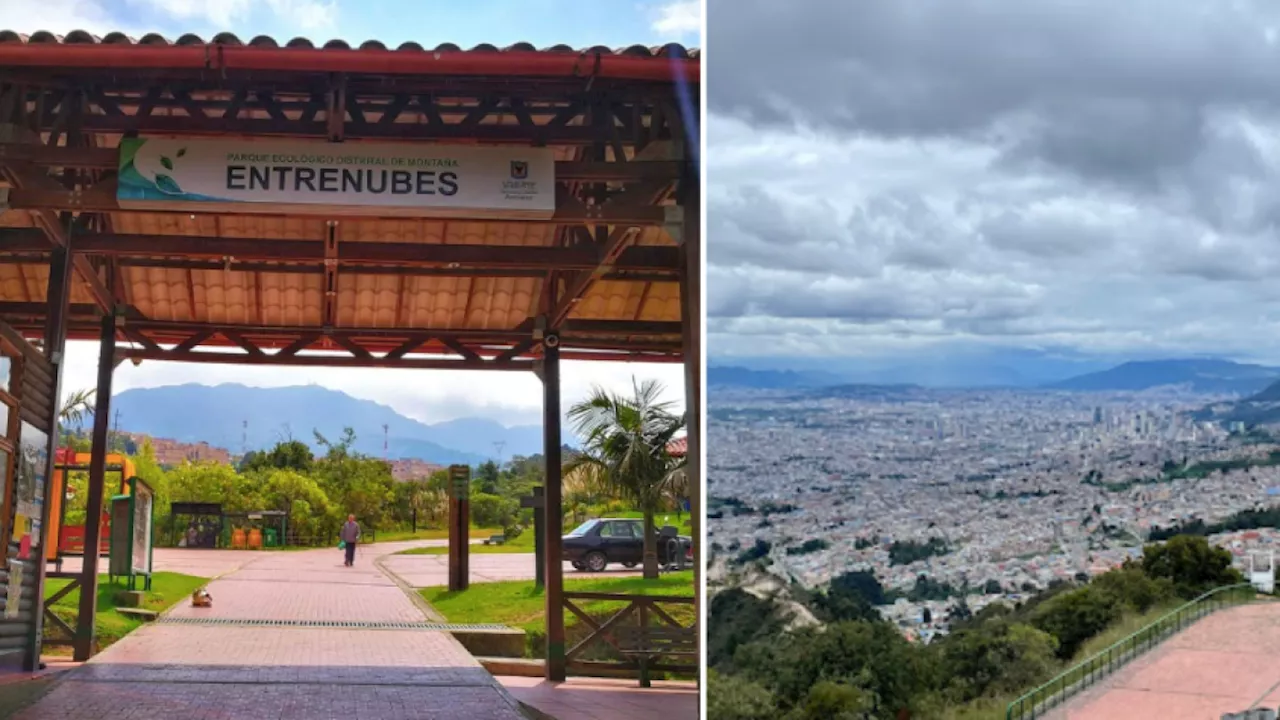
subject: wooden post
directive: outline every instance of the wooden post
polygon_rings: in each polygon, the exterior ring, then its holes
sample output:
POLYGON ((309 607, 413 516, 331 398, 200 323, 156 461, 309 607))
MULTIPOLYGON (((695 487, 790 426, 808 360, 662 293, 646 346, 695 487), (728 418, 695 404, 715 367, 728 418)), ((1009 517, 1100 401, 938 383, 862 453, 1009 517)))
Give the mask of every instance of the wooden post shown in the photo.
POLYGON ((681 228, 680 267, 683 345, 687 430, 687 449, 685 470, 689 489, 691 536, 693 555, 694 593, 696 617, 705 617, 701 611, 702 594, 700 589, 702 576, 701 561, 703 551, 700 530, 702 525, 701 468, 701 447, 703 410, 701 401, 702 381, 702 268, 700 222, 701 217, 699 168, 694 166, 693 155, 698 138, 695 133, 686 146, 686 171, 681 183, 680 203, 682 207, 681 228))
POLYGON ((452 465, 449 470, 450 483, 449 552, 449 591, 464 591, 469 585, 469 513, 470 467, 465 465, 452 465))
POLYGON ((545 489, 540 486, 536 486, 531 489, 531 495, 520 497, 521 508, 533 508, 533 513, 535 540, 535 587, 545 587, 545 529, 545 489))
POLYGON ((70 299, 73 265, 70 250, 66 248, 53 248, 51 255, 46 301, 49 312, 46 320, 43 342, 44 357, 49 360, 52 377, 52 386, 50 394, 51 412, 44 476, 41 536, 37 547, 32 547, 35 581, 32 590, 32 620, 23 667, 28 672, 34 672, 42 668, 41 658, 43 643, 43 603, 47 564, 45 560, 47 543, 57 542, 57 538, 49 538, 47 531, 51 524, 53 470, 60 431, 58 420, 60 405, 61 382, 70 299))
POLYGON ((566 674, 562 547, 562 480, 559 339, 556 333, 548 333, 543 340, 542 375, 544 394, 545 515, 544 529, 545 602, 547 642, 545 676, 548 681, 557 682, 565 680, 566 674))
POLYGON ((88 488, 86 506, 85 537, 81 575, 79 605, 74 646, 74 659, 78 662, 87 661, 93 653, 100 545, 102 509, 105 485, 105 465, 110 417, 109 412, 114 368, 116 316, 106 314, 102 319, 100 348, 88 488))

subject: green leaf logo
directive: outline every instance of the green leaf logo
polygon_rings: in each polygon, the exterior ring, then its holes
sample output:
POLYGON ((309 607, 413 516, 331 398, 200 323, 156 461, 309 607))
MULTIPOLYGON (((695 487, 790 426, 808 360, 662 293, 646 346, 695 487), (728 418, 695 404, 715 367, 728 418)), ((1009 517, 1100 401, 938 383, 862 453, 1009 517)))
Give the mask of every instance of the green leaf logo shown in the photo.
MULTIPOLYGON (((179 185, 170 176, 163 174, 157 174, 155 181, 157 187, 161 192, 174 195, 181 194, 183 192, 179 185)), ((166 159, 162 158, 162 161, 166 159)))
POLYGON ((160 161, 163 166, 167 169, 171 171, 175 168, 172 161, 169 157, 161 156, 160 161))

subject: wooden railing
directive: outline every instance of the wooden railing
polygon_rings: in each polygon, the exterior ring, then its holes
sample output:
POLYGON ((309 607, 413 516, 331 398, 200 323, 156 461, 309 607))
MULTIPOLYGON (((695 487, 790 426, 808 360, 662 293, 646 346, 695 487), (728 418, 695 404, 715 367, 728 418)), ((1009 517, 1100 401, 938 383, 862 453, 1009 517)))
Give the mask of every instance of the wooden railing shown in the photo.
POLYGON ((571 673, 640 676, 642 665, 646 671, 692 674, 697 672, 698 662, 696 651, 698 634, 695 617, 688 626, 675 619, 665 606, 696 606, 694 597, 620 594, 589 592, 564 592, 563 606, 576 616, 591 631, 566 651, 566 667, 571 673), (656 627, 669 642, 673 632, 684 640, 683 644, 692 649, 694 654, 664 655, 656 650, 641 662, 632 646, 619 640, 618 631, 625 627, 632 631, 626 635, 634 635, 634 628, 656 627), (587 602, 627 603, 602 622, 581 607, 587 602))

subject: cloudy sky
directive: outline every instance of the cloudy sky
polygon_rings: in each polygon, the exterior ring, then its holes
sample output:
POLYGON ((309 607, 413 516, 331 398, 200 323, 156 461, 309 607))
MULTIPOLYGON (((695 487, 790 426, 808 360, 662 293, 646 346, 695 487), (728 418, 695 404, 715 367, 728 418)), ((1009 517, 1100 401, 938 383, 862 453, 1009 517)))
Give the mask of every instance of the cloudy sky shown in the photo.
POLYGON ((1135 0, 795 0, 708 0, 708 346, 712 355, 791 355, 932 354, 977 346, 1072 349, 1095 355, 1210 354, 1280 363, 1280 4, 1271 1, 1135 0))
MULTIPOLYGON (((413 40, 428 46, 447 41, 466 47, 485 42, 500 45, 526 41, 541 47, 561 43, 577 46, 681 43, 692 48, 700 45, 701 10, 698 0, 610 0, 586 3, 578 0, 199 0, 0 0, 0 27, 28 33, 43 29, 62 34, 78 28, 99 34, 117 30, 136 36, 155 31, 173 38, 190 31, 208 38, 220 31, 233 31, 245 40, 261 33, 284 39, 300 36, 322 41, 339 37, 355 44, 372 38, 391 44, 413 40)), ((276 386, 315 383, 390 405, 404 415, 430 423, 467 416, 488 417, 508 425, 540 423, 541 385, 531 374, 484 372, 366 370, 206 366, 148 362, 138 367, 124 363, 115 374, 115 390, 196 382, 208 384, 235 382, 253 386, 276 386)), ((672 400, 683 403, 682 369, 675 365, 564 362, 562 388, 566 404, 586 395, 596 384, 621 391, 629 390, 632 377, 660 379, 672 400)), ((95 385, 97 350, 94 344, 70 343, 63 385, 69 391, 95 385)))

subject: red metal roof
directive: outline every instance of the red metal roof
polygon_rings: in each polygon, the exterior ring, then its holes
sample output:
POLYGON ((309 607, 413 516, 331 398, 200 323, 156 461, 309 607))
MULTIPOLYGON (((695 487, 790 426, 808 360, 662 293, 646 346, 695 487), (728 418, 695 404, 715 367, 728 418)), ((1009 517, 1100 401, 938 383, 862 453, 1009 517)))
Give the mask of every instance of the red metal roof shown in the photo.
MULTIPOLYGON (((187 33, 173 40, 156 33, 150 33, 135 39, 121 32, 113 32, 101 37, 82 30, 75 30, 63 35, 42 31, 26 34, 11 30, 0 30, 0 43, 57 44, 92 44, 170 46, 217 45, 269 48, 337 49, 366 51, 370 50, 387 51, 392 49, 378 40, 367 40, 354 47, 342 39, 333 39, 318 45, 308 38, 298 37, 283 43, 272 37, 264 35, 255 36, 246 43, 233 33, 227 32, 217 34, 207 41, 197 34, 187 33)), ((397 52, 420 52, 433 53, 456 52, 481 53, 519 53, 604 54, 649 57, 668 57, 697 59, 701 51, 674 44, 651 47, 637 44, 621 48, 611 48, 604 46, 577 48, 561 44, 539 48, 530 43, 523 42, 501 47, 490 44, 480 44, 466 50, 452 43, 443 43, 429 49, 416 42, 405 42, 393 49, 397 52)))
POLYGON ((684 457, 687 453, 687 437, 683 437, 675 440, 668 444, 667 449, 668 453, 675 457, 684 457))
POLYGON ((409 41, 392 50, 377 40, 366 41, 354 48, 344 40, 331 40, 318 47, 306 38, 296 38, 281 45, 274 37, 258 36, 245 43, 233 33, 220 33, 208 41, 195 34, 185 34, 173 41, 158 34, 148 34, 137 40, 117 31, 100 37, 84 31, 74 31, 63 36, 42 30, 28 35, 11 30, 0 30, 0 66, 82 68, 107 69, 270 70, 316 72, 346 72, 391 75, 433 74, 462 76, 593 77, 662 82, 700 82, 700 53, 675 43, 654 48, 638 45, 615 49, 597 46, 578 50, 563 44, 539 49, 530 43, 519 43, 502 48, 485 43, 466 50, 448 42, 430 49, 409 41))

